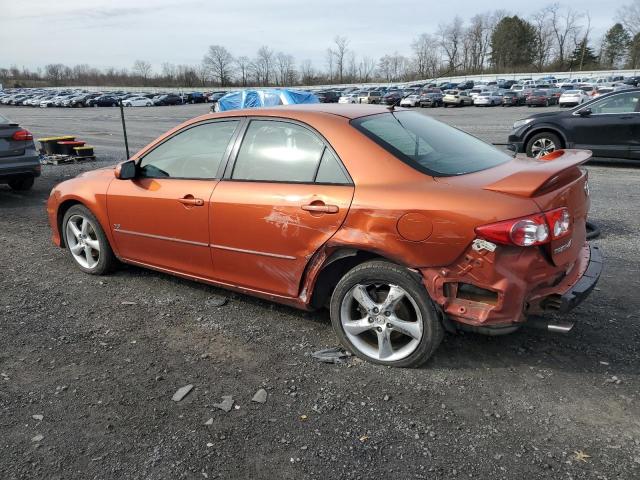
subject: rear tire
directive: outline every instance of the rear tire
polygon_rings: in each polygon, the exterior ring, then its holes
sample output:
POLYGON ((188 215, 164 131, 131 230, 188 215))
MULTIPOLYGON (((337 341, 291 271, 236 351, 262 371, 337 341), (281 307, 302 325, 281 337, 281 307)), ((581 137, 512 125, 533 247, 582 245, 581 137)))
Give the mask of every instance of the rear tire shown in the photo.
POLYGON ((34 184, 34 176, 24 176, 26 177, 21 177, 14 179, 8 180, 8 184, 11 189, 15 191, 26 191, 32 188, 34 184))
POLYGON ((342 344, 359 358, 377 364, 403 368, 420 366, 430 358, 443 339, 444 330, 435 308, 425 288, 408 269, 386 261, 375 260, 358 265, 344 275, 335 288, 331 298, 330 310, 333 328, 342 344))

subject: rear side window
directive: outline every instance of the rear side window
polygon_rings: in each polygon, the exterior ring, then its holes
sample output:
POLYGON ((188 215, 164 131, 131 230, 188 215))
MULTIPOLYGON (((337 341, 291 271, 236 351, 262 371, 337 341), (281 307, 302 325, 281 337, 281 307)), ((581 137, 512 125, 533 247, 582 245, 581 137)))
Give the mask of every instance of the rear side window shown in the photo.
POLYGON ((345 184, 349 183, 349 180, 345 174, 338 160, 331 150, 325 147, 318 170, 316 177, 316 183, 345 184))
POLYGON ((419 171, 434 176, 450 176, 470 173, 487 169, 510 161, 511 157, 488 144, 468 134, 421 114, 403 111, 373 115, 352 120, 351 124, 360 131, 398 158, 419 171))
POLYGON ((239 121, 229 121, 208 123, 195 126, 182 131, 158 146, 143 157, 139 164, 140 176, 150 178, 182 178, 205 179, 216 178, 218 169, 239 121))
POLYGON ((309 183, 314 181, 319 162, 324 150, 324 144, 318 137, 309 130, 301 126, 285 122, 266 120, 252 120, 248 127, 238 153, 231 179, 257 181, 301 182, 309 183))

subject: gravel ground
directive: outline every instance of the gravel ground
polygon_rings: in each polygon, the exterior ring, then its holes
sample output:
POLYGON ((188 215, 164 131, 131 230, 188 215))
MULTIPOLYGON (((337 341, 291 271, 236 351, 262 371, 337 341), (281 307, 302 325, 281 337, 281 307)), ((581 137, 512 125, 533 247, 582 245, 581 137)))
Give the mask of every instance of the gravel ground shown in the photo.
MULTIPOLYGON (((579 323, 569 335, 557 335, 527 328, 508 336, 448 335, 432 360, 421 370, 384 369, 352 358, 340 365, 320 364, 311 358, 312 351, 336 345, 327 312, 307 313, 126 265, 108 277, 87 276, 74 267, 66 252, 51 246, 44 205, 52 185, 72 175, 123 158, 118 109, 64 109, 1 108, 0 114, 15 119, 37 136, 71 132, 95 145, 100 162, 64 167, 47 166, 32 191, 18 194, 0 185, 0 331, 0 479, 162 479, 169 478, 272 479, 469 478, 492 479, 640 479, 640 391, 639 241, 640 169, 629 167, 591 165, 592 217, 603 229, 597 242, 605 253, 606 267, 596 291, 569 316, 579 323), (193 388, 180 402, 171 399, 178 389, 191 384, 193 388), (231 395, 234 405, 228 413, 214 405, 231 395), (268 393, 265 404, 250 401, 261 387, 268 393)), ((431 109, 427 113, 493 142, 503 142, 512 122, 529 114, 528 109, 431 109)), ((126 110, 132 150, 139 148, 172 126, 207 110, 204 105, 126 110)))

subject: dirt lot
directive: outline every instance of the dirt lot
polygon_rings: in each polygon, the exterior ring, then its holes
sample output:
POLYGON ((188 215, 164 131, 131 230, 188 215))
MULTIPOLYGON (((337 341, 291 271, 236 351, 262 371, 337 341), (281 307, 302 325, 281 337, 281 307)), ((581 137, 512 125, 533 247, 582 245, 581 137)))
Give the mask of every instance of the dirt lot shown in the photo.
MULTIPOLYGON (((632 167, 590 166, 593 218, 603 229, 599 240, 607 265, 597 289, 570 317, 580 323, 566 336, 526 328, 509 336, 448 335, 433 359, 421 370, 384 369, 352 359, 343 365, 320 364, 309 357, 313 351, 336 344, 326 312, 306 313, 134 267, 124 267, 109 277, 89 277, 74 267, 66 252, 51 246, 44 205, 52 185, 68 177, 123 157, 117 109, 2 108, 0 112, 40 135, 72 132, 93 144, 102 161, 84 166, 47 167, 32 192, 15 193, 0 185, 0 444, 0 479, 163 479, 167 478, 274 479, 472 478, 489 479, 640 479, 640 297, 639 228, 640 170, 632 167), (223 395, 232 395, 235 406, 229 413, 215 407, 223 395), (176 390, 191 383, 194 389, 180 402, 171 401, 176 390), (265 404, 250 401, 260 387, 269 393, 265 404)), ((527 109, 481 109, 432 110, 427 112, 493 142, 504 141, 511 122, 528 114, 527 109)), ((136 149, 177 123, 207 110, 205 105, 127 110, 131 142, 136 149)))

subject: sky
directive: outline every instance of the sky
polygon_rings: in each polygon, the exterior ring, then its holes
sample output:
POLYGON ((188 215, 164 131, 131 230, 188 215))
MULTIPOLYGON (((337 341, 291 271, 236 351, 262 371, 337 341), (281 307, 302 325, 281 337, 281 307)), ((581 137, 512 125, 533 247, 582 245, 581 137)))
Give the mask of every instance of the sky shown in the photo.
MULTIPOLYGON (((34 69, 49 63, 86 64, 97 67, 131 67, 136 59, 149 61, 157 72, 163 62, 178 64, 199 64, 209 45, 215 44, 224 45, 232 54, 253 57, 260 46, 266 45, 277 51, 292 54, 298 62, 308 59, 318 68, 324 68, 326 51, 336 34, 349 38, 349 47, 359 56, 365 55, 376 58, 388 53, 411 54, 410 44, 421 32, 434 33, 440 23, 448 23, 456 13, 466 21, 475 14, 500 9, 525 17, 547 4, 542 2, 455 0, 453 9, 450 2, 409 0, 241 0, 237 1, 173 0, 0 0, 0 67, 18 66, 34 69)), ((613 23, 616 13, 610 2, 599 0, 559 1, 558 3, 591 13, 593 40, 598 40, 613 23)))

